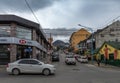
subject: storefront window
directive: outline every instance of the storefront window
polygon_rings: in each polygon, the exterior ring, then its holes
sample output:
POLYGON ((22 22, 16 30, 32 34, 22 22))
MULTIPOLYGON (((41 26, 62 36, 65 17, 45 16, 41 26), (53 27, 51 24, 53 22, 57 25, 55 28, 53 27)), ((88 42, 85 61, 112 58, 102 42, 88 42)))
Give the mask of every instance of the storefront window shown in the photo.
POLYGON ((21 26, 18 26, 16 29, 16 37, 20 38, 27 39, 31 40, 32 38, 32 30, 21 26))
POLYGON ((10 37, 10 26, 0 26, 0 37, 10 37))
POLYGON ((32 47, 28 46, 24 46, 23 44, 23 46, 21 45, 19 46, 17 46, 17 59, 26 58, 31 58, 32 56, 32 47))
POLYGON ((8 63, 9 61, 10 63, 10 51, 9 50, 10 46, 8 45, 0 45, 0 66, 2 64, 3 65, 8 63))

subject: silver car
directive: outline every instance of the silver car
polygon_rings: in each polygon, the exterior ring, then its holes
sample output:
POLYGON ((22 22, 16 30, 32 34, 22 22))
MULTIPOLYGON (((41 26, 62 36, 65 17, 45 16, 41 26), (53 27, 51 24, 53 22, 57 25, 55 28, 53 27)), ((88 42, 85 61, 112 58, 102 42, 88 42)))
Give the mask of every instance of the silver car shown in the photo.
POLYGON ((21 73, 41 73, 45 75, 47 75, 54 74, 56 69, 54 65, 46 64, 36 59, 21 59, 16 61, 15 62, 9 63, 8 62, 7 69, 6 67, 7 72, 14 74, 12 75, 17 75, 21 73))

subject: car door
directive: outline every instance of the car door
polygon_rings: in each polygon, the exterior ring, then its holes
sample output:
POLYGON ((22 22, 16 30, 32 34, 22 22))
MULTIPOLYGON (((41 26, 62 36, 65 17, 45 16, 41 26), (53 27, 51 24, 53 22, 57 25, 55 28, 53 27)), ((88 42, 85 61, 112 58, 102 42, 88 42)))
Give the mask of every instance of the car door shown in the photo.
POLYGON ((30 67, 30 69, 32 73, 41 73, 43 68, 43 63, 39 61, 35 60, 30 60, 31 69, 30 67))
POLYGON ((29 60, 21 60, 18 65, 20 69, 20 71, 24 73, 28 73, 31 72, 31 64, 29 64, 29 60))

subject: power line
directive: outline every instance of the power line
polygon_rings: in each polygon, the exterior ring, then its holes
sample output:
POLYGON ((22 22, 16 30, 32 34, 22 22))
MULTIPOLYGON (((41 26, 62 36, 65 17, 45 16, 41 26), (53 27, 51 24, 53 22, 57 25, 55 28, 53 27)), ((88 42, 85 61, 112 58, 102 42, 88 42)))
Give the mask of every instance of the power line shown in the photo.
MULTIPOLYGON (((37 21, 39 24, 40 26, 40 23, 37 17, 32 9, 29 4, 27 0, 25 0, 25 2, 28 7, 37 21)), ((44 36, 45 38, 46 36, 42 29, 41 29, 41 25, 39 28, 40 28, 42 33, 44 36)))
POLYGON ((111 24, 120 18, 120 16, 117 16, 117 17, 113 19, 101 27, 105 27, 111 24))
POLYGON ((40 23, 37 17, 32 9, 29 4, 27 0, 25 0, 25 2, 28 7, 32 13, 35 18, 39 24, 40 24, 40 23))

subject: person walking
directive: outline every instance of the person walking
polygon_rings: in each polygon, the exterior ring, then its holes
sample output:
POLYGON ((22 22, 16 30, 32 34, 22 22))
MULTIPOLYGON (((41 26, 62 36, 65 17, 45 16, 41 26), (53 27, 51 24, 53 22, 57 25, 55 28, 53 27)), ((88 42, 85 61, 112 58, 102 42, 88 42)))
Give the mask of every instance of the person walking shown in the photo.
POLYGON ((99 52, 99 55, 97 57, 97 63, 99 67, 101 62, 101 57, 99 52))
POLYGON ((98 66, 100 66, 100 64, 101 60, 99 58, 97 61, 98 66))

